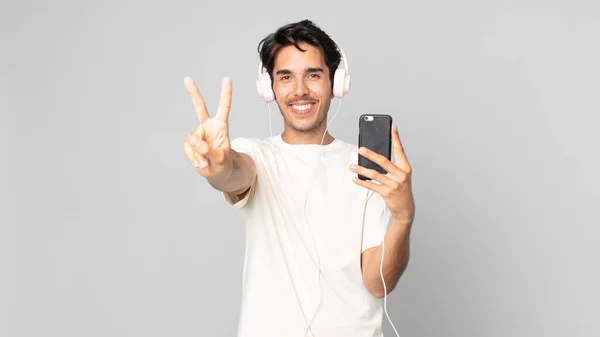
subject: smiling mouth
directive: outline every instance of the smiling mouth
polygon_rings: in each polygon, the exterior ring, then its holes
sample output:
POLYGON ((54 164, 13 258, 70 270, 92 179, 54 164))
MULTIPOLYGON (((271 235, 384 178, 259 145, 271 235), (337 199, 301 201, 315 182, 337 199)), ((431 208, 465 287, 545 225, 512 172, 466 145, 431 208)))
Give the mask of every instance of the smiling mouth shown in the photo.
POLYGON ((296 103, 292 104, 289 105, 294 113, 298 114, 299 115, 304 115, 308 114, 312 111, 315 104, 314 102, 309 102, 305 103, 304 102, 300 103, 296 103))

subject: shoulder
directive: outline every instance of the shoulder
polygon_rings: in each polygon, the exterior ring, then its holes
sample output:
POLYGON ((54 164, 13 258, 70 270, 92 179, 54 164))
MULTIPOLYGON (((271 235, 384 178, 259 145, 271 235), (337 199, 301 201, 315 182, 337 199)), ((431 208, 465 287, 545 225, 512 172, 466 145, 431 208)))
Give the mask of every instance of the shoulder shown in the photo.
POLYGON ((337 138, 336 141, 335 148, 331 151, 338 154, 340 159, 347 160, 353 163, 357 162, 358 156, 358 145, 350 143, 341 139, 337 138))
POLYGON ((252 148, 257 146, 257 145, 261 140, 258 138, 236 137, 231 140, 231 148, 234 149, 241 149, 239 150, 252 148))
POLYGON ((347 150, 357 151, 358 150, 358 146, 356 144, 352 143, 349 142, 341 138, 335 138, 334 142, 335 144, 335 146, 334 146, 336 149, 347 150))
POLYGON ((243 152, 248 154, 252 156, 256 156, 262 150, 270 145, 269 139, 262 139, 254 137, 237 137, 231 140, 231 149, 232 149, 238 152, 243 152))
POLYGON ((350 143, 346 141, 339 139, 336 140, 340 143, 340 144, 342 148, 346 149, 348 151, 354 152, 358 152, 358 147, 356 144, 350 143))

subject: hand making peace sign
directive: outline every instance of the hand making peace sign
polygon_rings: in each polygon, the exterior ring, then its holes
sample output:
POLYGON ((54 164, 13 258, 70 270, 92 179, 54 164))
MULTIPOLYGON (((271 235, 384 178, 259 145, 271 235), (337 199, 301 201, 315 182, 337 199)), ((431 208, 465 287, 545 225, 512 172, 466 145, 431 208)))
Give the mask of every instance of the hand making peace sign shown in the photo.
POLYGON ((395 159, 395 163, 393 163, 385 157, 369 149, 364 148, 358 149, 361 155, 379 165, 388 172, 386 175, 382 174, 377 171, 360 166, 354 164, 350 166, 350 170, 357 173, 372 179, 371 181, 364 181, 354 177, 354 181, 357 185, 362 186, 379 194, 384 200, 393 217, 411 225, 415 212, 415 205, 412 192, 412 185, 411 181, 412 169, 408 161, 404 150, 399 138, 397 126, 393 124, 392 131, 392 141, 395 159))
POLYGON ((204 100, 200 94, 194 82, 190 77, 184 79, 185 87, 193 103, 199 120, 199 124, 192 133, 185 138, 184 145, 185 152, 189 160, 196 168, 199 173, 205 177, 219 177, 230 173, 233 168, 233 163, 231 153, 230 141, 228 133, 228 118, 231 104, 232 88, 232 83, 231 79, 226 77, 223 79, 219 105, 218 110, 214 118, 210 118, 204 100))

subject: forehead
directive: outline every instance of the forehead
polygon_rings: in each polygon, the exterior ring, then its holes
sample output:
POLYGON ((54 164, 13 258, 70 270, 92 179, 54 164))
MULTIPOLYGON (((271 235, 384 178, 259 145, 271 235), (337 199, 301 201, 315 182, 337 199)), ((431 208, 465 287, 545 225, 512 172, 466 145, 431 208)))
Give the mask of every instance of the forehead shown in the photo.
POLYGON ((301 71, 307 68, 314 67, 322 68, 326 71, 325 59, 323 51, 318 47, 305 43, 300 43, 299 45, 305 52, 299 50, 293 45, 286 46, 280 49, 275 58, 274 67, 274 72, 275 72, 281 69, 287 69, 292 71, 297 70, 301 71))

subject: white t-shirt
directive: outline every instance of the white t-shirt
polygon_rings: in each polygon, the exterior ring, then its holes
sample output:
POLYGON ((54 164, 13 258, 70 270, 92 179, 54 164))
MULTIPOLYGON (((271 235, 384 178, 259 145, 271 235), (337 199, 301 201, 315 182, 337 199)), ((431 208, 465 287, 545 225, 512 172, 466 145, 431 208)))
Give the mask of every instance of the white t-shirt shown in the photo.
POLYGON ((337 139, 327 145, 294 145, 285 143, 280 135, 264 139, 235 138, 231 143, 233 150, 251 155, 257 167, 257 179, 242 200, 228 193, 222 193, 227 204, 242 211, 245 222, 246 246, 243 273, 242 303, 237 337, 382 337, 383 300, 373 296, 363 284, 361 269, 361 251, 380 245, 388 226, 384 215, 385 203, 379 195, 353 183, 351 179, 356 174, 349 170, 349 165, 357 162, 358 154, 356 146, 337 139), (317 166, 320 147, 322 147, 321 164, 317 166), (311 331, 305 332, 312 318, 311 331))

